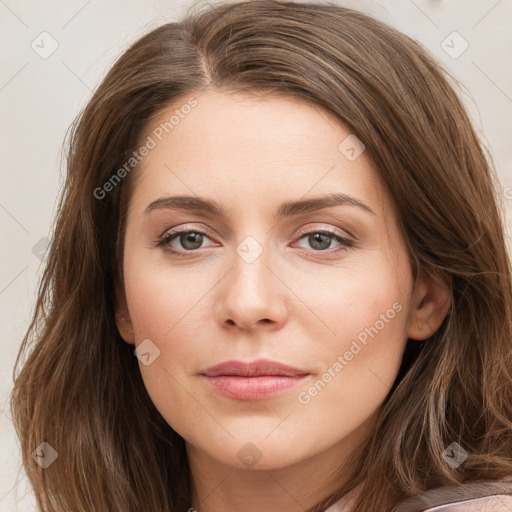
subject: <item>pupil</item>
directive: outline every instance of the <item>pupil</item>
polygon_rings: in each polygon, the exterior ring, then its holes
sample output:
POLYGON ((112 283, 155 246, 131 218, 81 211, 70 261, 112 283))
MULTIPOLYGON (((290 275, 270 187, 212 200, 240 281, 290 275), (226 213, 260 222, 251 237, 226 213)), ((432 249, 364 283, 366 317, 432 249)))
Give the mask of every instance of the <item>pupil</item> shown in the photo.
POLYGON ((312 247, 319 250, 328 248, 330 244, 330 237, 331 236, 320 233, 315 233, 314 235, 310 236, 310 242, 312 247), (323 241, 325 243, 322 243, 322 239, 323 241), (325 242, 327 242, 326 246, 325 242), (320 245, 320 247, 317 246, 320 245))
POLYGON ((181 240, 183 247, 190 249, 196 249, 200 247, 202 243, 202 234, 194 232, 190 232, 184 235, 185 238, 181 240), (193 247, 191 247, 187 244, 191 243, 193 247))

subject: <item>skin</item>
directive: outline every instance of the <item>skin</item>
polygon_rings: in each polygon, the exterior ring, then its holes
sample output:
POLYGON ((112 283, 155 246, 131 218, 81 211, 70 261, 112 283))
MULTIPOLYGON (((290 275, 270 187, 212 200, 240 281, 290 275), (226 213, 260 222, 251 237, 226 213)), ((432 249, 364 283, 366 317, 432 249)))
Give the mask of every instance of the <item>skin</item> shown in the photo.
MULTIPOLYGON (((293 98, 247 95, 210 90, 194 96, 199 104, 145 156, 129 206, 124 252, 124 287, 117 286, 116 322, 123 340, 136 346, 148 338, 161 352, 150 365, 138 364, 150 397, 164 418, 186 441, 193 482, 192 506, 200 512, 302 511, 335 490, 341 482, 331 477, 341 466, 344 480, 352 469, 343 461, 367 436, 396 377, 407 339, 426 339, 438 328, 450 305, 446 286, 420 281, 414 289, 411 269, 391 203, 365 151, 351 162, 337 148, 351 131, 325 111, 293 98), (271 398, 254 402, 224 397, 211 389, 199 374, 210 366, 231 359, 249 361, 264 357, 306 370, 312 374, 297 387, 271 398), (299 402, 298 393, 306 391, 346 352, 365 327, 373 326, 397 301, 402 307, 307 405, 299 402), (273 216, 281 202, 306 199, 335 192, 347 194, 366 204, 375 214, 346 203, 277 220, 273 216), (225 208, 228 217, 219 219, 205 213, 163 209, 144 214, 146 207, 159 197, 189 195, 215 200, 225 208), (212 232, 194 245, 183 236, 168 243, 175 250, 194 253, 186 259, 165 252, 157 240, 176 228, 212 232), (264 252, 250 264, 235 251, 249 235, 257 241, 264 252), (328 230, 354 241, 350 248, 329 237, 317 244, 307 234, 328 230), (236 454, 248 452, 260 460, 251 466, 236 454)), ((148 128, 143 140, 192 95, 164 110, 148 128)))

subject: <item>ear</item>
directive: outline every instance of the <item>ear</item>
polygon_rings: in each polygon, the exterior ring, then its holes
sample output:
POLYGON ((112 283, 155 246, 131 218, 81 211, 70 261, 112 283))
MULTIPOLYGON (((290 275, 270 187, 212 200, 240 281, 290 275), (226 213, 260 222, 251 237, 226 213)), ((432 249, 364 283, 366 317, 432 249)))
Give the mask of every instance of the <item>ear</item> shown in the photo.
POLYGON ((416 340, 423 340, 431 336, 438 329, 448 312, 451 302, 451 277, 444 275, 444 279, 440 278, 428 280, 424 277, 419 280, 414 293, 412 303, 407 334, 409 338, 416 340))
POLYGON ((130 344, 135 344, 135 338, 132 324, 127 305, 126 299, 122 288, 119 284, 115 284, 115 318, 117 327, 120 334, 124 341, 130 344))

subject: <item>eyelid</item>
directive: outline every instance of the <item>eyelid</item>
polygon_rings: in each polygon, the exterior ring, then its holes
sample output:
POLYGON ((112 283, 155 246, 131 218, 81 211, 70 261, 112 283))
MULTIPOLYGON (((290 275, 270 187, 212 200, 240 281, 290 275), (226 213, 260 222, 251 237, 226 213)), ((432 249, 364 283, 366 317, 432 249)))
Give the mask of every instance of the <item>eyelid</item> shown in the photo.
POLYGON ((303 228, 296 239, 290 247, 294 247, 294 244, 313 233, 318 233, 326 235, 337 242, 338 246, 329 250, 317 250, 304 248, 300 248, 306 253, 317 258, 330 258, 338 256, 340 253, 344 253, 356 247, 356 240, 351 236, 347 236, 336 229, 330 228, 310 227, 308 228, 303 228))
POLYGON ((326 232, 338 235, 342 238, 349 239, 355 242, 356 238, 350 232, 346 230, 342 230, 335 226, 330 225, 326 229, 325 225, 317 224, 312 223, 302 228, 298 232, 298 236, 309 233, 313 231, 326 232))
MULTIPOLYGON (((305 234, 309 234, 312 230, 324 231, 330 233, 334 233, 344 238, 348 237, 354 240, 356 239, 348 230, 342 230, 339 228, 331 226, 328 229, 317 224, 301 227, 295 236, 299 237, 305 234)), ((189 226, 189 224, 182 225, 176 226, 174 228, 166 229, 158 238, 160 239, 179 233, 186 231, 196 231, 206 235, 211 238, 215 238, 215 235, 211 231, 206 228, 202 228, 198 229, 194 226, 189 226)))
POLYGON ((160 239, 165 238, 174 234, 180 234, 181 232, 185 232, 189 231, 198 232, 206 235, 211 238, 215 238, 215 236, 209 229, 204 227, 198 228, 194 225, 190 225, 188 224, 181 224, 172 228, 167 228, 158 238, 160 239))

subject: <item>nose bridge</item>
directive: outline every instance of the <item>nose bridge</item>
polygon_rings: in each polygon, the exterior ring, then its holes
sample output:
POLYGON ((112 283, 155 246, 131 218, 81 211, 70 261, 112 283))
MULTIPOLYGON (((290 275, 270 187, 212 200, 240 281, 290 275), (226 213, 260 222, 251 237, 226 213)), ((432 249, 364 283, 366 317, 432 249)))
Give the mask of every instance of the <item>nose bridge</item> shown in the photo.
POLYGON ((258 241, 254 236, 248 236, 236 246, 233 262, 234 267, 232 278, 233 293, 247 306, 250 304, 263 306, 268 300, 271 294, 270 293, 271 281, 273 276, 268 267, 271 265, 271 255, 268 247, 268 243, 258 241))
POLYGON ((268 238, 262 235, 258 239, 253 236, 246 236, 234 249, 232 259, 232 269, 227 277, 220 302, 222 321, 229 321, 243 327, 255 326, 259 321, 267 321, 281 322, 285 306, 276 278, 271 270, 272 266, 272 252, 269 247, 268 238))

